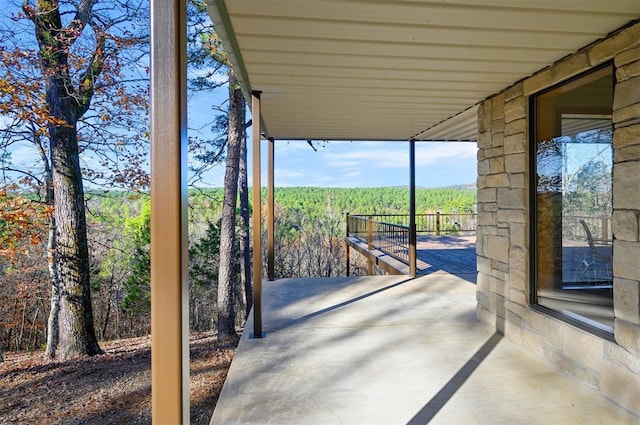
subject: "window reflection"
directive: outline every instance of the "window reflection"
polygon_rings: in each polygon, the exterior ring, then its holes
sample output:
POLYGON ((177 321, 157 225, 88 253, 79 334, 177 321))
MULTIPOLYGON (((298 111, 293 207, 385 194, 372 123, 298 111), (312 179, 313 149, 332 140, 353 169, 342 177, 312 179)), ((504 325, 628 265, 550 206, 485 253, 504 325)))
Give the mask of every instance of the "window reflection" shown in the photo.
POLYGON ((610 66, 542 94, 534 99, 536 120, 535 167, 536 172, 535 191, 535 279, 537 303, 572 318, 606 331, 613 333, 612 280, 612 238, 610 229, 612 210, 612 174, 613 160, 611 115, 613 92, 613 78, 610 66))

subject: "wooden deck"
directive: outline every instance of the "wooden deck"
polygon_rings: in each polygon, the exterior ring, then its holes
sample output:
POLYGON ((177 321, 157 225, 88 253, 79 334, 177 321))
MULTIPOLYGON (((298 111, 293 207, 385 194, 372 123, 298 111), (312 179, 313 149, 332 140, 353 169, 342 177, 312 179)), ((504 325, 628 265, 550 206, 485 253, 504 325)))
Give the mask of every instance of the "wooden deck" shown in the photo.
POLYGON ((463 274, 475 274, 477 270, 476 267, 476 251, 475 247, 476 235, 462 236, 447 235, 433 236, 418 236, 417 241, 417 266, 418 274, 424 275, 437 271, 444 271, 449 273, 458 275, 463 274))
MULTIPOLYGON (((463 276, 468 280, 475 283, 476 265, 475 235, 442 235, 438 236, 432 235, 422 235, 417 237, 417 274, 425 275, 440 271, 463 276)), ((369 251, 365 240, 350 236, 347 240, 351 247, 355 248, 358 252, 370 258, 377 265, 390 274, 409 274, 409 266, 376 249, 369 251)))

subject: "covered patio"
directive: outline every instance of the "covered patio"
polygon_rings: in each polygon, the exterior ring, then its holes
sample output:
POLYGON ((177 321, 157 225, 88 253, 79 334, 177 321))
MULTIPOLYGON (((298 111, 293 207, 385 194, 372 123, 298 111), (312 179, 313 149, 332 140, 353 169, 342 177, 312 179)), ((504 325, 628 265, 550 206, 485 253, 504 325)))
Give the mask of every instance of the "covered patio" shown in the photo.
POLYGON ((638 419, 586 386, 565 375, 543 360, 532 355, 477 321, 475 313, 475 275, 455 275, 440 271, 417 278, 401 276, 301 279, 284 279, 264 284, 264 329, 267 338, 251 339, 252 320, 248 321, 212 419, 211 424, 488 424, 638 424, 638 419))
MULTIPOLYGON (((415 187, 414 143, 422 141, 478 141, 478 202, 484 209, 479 236, 477 274, 460 275, 436 272, 415 279, 405 276, 274 281, 263 280, 261 214, 253 216, 253 262, 254 306, 212 423, 596 423, 638 424, 638 418, 608 402, 605 395, 637 413, 639 372, 637 256, 640 238, 618 225, 630 256, 618 259, 619 288, 630 288, 618 302, 620 334, 603 338, 543 312, 530 300, 529 115, 529 96, 613 59, 630 74, 617 87, 616 131, 623 136, 637 124, 637 46, 640 10, 638 0, 600 1, 556 1, 462 0, 440 1, 207 0, 209 11, 252 111, 253 205, 261 205, 262 140, 268 140, 267 229, 273 235, 273 145, 280 140, 381 140, 405 143, 409 150, 408 187, 415 187), (550 363, 577 378, 567 377, 550 363), (478 287, 468 281, 478 276, 478 287)), ((152 213, 152 381, 154 423, 188 423, 187 279, 186 198, 186 54, 184 1, 152 2, 152 213)), ((637 151, 632 146, 622 170, 629 176, 621 185, 637 227, 637 151)), ((415 218, 415 204, 411 195, 409 214, 415 218)), ((267 264, 274 253, 267 248, 267 264)))

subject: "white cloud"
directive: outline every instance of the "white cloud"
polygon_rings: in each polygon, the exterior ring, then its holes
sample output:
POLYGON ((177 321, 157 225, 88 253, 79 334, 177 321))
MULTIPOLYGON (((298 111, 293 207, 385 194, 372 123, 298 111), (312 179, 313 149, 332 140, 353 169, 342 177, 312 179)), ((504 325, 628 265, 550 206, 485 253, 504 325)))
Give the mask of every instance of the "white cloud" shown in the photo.
MULTIPOLYGON (((328 142, 322 145, 316 143, 317 153, 304 141, 276 141, 275 161, 276 165, 275 176, 277 186, 320 186, 343 187, 365 187, 408 185, 409 144, 400 142, 328 142)), ((427 186, 443 186, 455 184, 466 184, 474 181, 476 170, 476 145, 472 143, 452 143, 416 142, 416 176, 418 185, 427 186)), ((263 184, 266 184, 266 144, 263 144, 262 154, 263 158, 263 184)))
POLYGON ((470 143, 444 142, 442 143, 424 143, 416 146, 416 166, 426 166, 436 164, 444 160, 450 160, 454 159, 461 160, 467 160, 476 158, 477 147, 475 143, 470 143))

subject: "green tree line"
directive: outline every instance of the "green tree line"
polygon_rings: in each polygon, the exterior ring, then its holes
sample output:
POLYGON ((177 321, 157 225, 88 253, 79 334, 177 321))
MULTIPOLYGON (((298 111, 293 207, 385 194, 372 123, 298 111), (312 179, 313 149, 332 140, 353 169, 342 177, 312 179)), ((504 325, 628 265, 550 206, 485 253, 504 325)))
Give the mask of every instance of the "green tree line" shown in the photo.
MULTIPOLYGON (((86 203, 91 271, 91 287, 97 337, 104 340, 145 335, 149 332, 149 243, 150 200, 148 194, 123 191, 100 192, 88 190, 86 203)), ((407 188, 288 188, 276 188, 276 277, 344 276, 345 254, 342 243, 345 213, 407 213, 407 188)), ((8 248, 0 258, 0 345, 3 350, 39 350, 45 345, 50 292, 46 258, 48 229, 44 215, 48 212, 36 210, 40 205, 30 201, 29 197, 5 190, 0 198, 3 215, 0 220, 4 246, 8 248), (16 221, 22 228, 9 227, 16 221)), ((222 193, 222 188, 192 189, 189 194, 190 328, 195 331, 215 329, 216 307, 212 300, 216 300, 222 193)), ((419 188, 416 193, 419 211, 466 212, 475 210, 475 190, 462 188, 419 188)), ((238 303, 237 318, 244 318, 242 303, 238 303)), ((240 268, 238 263, 234 269, 238 275, 240 268)), ((240 293, 233 296, 242 299, 240 293)))

